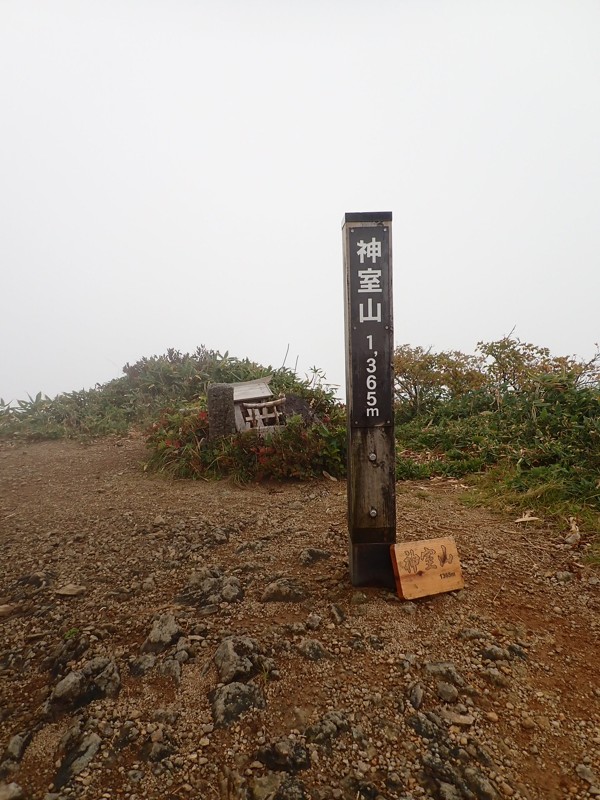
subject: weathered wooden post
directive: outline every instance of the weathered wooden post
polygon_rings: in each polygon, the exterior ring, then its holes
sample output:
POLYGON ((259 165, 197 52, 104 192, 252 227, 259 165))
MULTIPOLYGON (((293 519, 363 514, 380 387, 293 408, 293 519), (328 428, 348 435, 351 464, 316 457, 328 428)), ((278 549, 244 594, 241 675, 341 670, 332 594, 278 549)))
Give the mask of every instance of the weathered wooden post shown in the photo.
POLYGON ((231 384, 218 383, 209 385, 207 393, 208 416, 209 422, 209 439, 215 439, 233 434, 236 430, 234 399, 234 388, 231 384))
POLYGON ((350 575, 353 585, 372 585, 395 586, 389 546, 396 542, 394 409, 393 402, 393 332, 391 212, 375 213, 346 213, 343 225, 345 292, 346 388, 348 442, 347 485, 350 575))

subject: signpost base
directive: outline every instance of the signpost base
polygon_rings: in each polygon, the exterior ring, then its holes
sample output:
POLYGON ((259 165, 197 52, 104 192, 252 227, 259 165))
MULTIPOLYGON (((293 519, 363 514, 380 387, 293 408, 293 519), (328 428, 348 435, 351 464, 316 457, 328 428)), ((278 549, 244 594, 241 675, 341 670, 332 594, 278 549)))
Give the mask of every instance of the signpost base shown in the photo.
POLYGON ((395 590, 396 586, 394 572, 391 558, 390 547, 389 543, 376 543, 354 544, 350 539, 349 546, 349 560, 351 581, 354 586, 376 586, 395 590))

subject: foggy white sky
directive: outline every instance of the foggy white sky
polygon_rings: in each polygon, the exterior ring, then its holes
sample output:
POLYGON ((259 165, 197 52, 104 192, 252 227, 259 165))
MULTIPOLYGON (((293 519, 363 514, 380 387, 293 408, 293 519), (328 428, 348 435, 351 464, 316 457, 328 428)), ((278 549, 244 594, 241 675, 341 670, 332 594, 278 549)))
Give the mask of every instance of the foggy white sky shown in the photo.
POLYGON ((50 396, 119 377, 123 364, 174 347, 190 351, 200 344, 279 367, 289 344, 288 366, 322 366, 331 382, 344 384, 343 301, 341 221, 345 211, 393 211, 395 342, 473 352, 477 341, 497 339, 516 326, 516 335, 562 354, 591 355, 600 336, 600 4, 595 0, 373 0, 369 4, 355 0, 220 0, 0 0, 0 396, 7 400, 42 390, 50 396))

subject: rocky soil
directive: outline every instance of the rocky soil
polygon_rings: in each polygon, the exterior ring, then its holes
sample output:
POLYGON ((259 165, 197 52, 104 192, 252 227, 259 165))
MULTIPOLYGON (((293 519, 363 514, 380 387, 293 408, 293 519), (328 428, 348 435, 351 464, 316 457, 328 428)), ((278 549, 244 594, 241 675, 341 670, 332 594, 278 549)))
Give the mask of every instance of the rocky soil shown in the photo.
POLYGON ((327 480, 300 484, 239 487, 231 483, 175 482, 143 473, 144 443, 134 438, 85 446, 62 442, 0 447, 0 798, 38 798, 48 800, 119 798, 290 800, 314 799, 465 800, 585 798, 600 796, 599 579, 582 561, 581 542, 567 541, 540 522, 525 523, 464 504, 467 489, 455 480, 397 485, 398 539, 455 536, 467 584, 464 590, 415 602, 402 601, 386 589, 354 589, 348 579, 344 484, 327 480))

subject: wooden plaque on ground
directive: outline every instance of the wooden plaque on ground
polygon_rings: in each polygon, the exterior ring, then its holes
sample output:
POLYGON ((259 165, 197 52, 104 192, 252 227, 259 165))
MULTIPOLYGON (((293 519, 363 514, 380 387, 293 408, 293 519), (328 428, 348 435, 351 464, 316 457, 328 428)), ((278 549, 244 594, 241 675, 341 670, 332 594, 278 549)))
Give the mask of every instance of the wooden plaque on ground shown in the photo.
POLYGON ((436 539, 413 541, 391 545, 391 557, 398 595, 405 599, 412 599, 463 588, 464 584, 459 557, 454 539, 450 537, 436 539))

